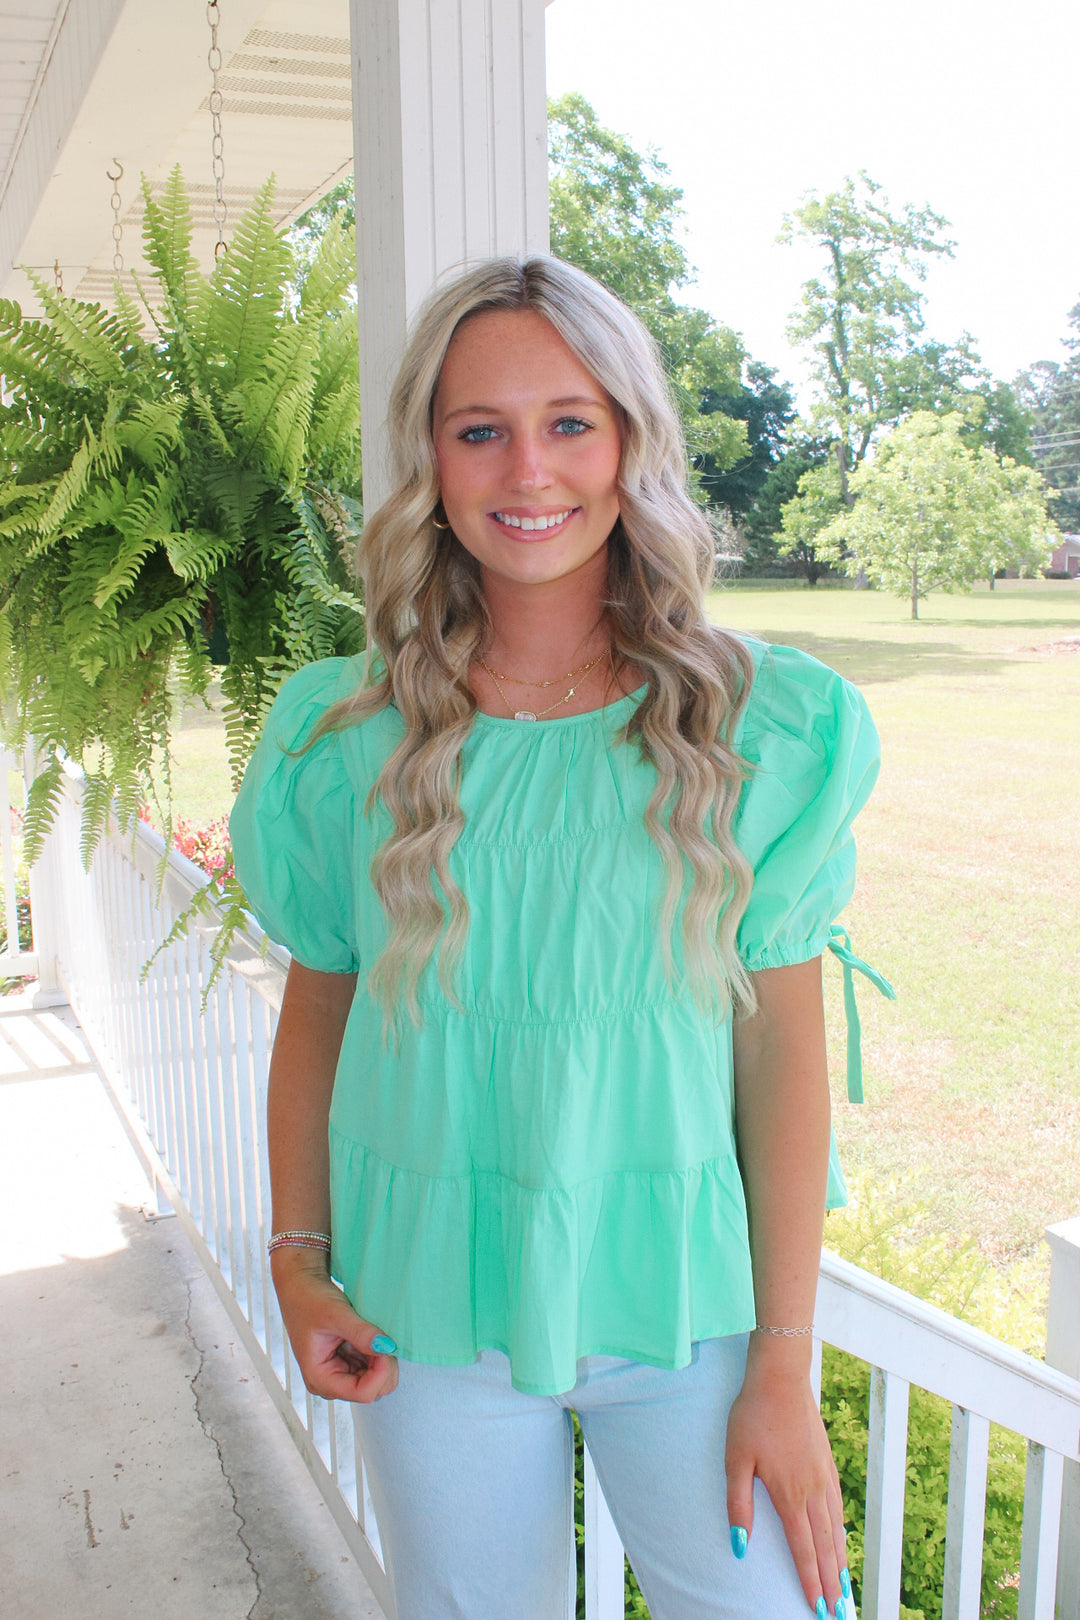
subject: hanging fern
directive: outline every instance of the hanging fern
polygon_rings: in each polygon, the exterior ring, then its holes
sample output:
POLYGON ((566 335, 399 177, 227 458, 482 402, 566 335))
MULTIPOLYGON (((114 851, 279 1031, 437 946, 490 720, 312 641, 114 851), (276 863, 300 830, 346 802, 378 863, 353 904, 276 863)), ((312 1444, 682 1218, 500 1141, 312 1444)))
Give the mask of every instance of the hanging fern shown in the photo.
POLYGON ((45 316, 25 318, 16 304, 0 300, 0 678, 8 742, 36 739, 42 764, 27 805, 27 851, 35 856, 56 813, 64 756, 85 768, 82 852, 88 862, 113 808, 126 823, 149 798, 172 827, 168 787, 173 715, 182 699, 204 695, 212 675, 210 644, 228 641, 222 680, 230 770, 238 781, 273 696, 288 672, 318 656, 355 653, 363 644, 363 616, 348 560, 361 522, 357 328, 350 302, 352 244, 339 229, 327 231, 297 300, 293 251, 272 225, 273 182, 261 188, 214 273, 203 277, 191 252, 191 213, 179 169, 156 198, 145 184, 144 243, 157 288, 141 290, 144 308, 121 296, 112 312, 34 282, 45 316))

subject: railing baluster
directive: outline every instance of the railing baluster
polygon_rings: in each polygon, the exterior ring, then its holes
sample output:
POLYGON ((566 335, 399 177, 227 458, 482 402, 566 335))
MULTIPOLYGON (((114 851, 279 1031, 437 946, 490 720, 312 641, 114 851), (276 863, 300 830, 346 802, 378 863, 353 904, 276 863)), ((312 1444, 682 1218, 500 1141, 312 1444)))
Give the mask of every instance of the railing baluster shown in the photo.
POLYGON ((1024 1500, 1018 1620, 1054 1620, 1064 1461, 1062 1456, 1032 1442, 1028 1447, 1024 1500))
POLYGON ((943 1602, 943 1620, 980 1620, 981 1588, 989 1435, 989 1421, 954 1405, 952 1415, 943 1602))
POLYGON ((862 1610, 864 1620, 899 1620, 903 1525, 906 1471, 909 1383, 874 1366, 871 1375, 862 1610))
POLYGON ((585 1600, 585 1620, 624 1620, 624 1553, 620 1538, 602 1492, 593 1462, 586 1446, 584 1450, 585 1600))

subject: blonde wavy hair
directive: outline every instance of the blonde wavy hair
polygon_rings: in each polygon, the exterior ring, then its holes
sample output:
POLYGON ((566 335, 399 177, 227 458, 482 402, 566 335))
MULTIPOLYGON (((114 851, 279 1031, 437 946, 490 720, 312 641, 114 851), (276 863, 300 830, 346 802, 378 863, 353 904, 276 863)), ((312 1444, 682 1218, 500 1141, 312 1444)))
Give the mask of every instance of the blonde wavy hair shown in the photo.
POLYGON ((735 950, 736 931, 750 892, 753 874, 732 837, 731 821, 748 769, 732 747, 733 730, 752 684, 753 662, 744 642, 707 622, 703 599, 714 570, 714 539, 706 518, 688 494, 685 446, 654 342, 635 315, 596 280, 553 256, 488 260, 435 292, 420 312, 391 395, 388 422, 394 492, 365 524, 357 553, 367 608, 368 643, 381 660, 364 685, 328 710, 313 737, 356 723, 392 703, 400 713, 406 732, 381 769, 368 804, 383 801, 394 827, 373 861, 371 878, 391 925, 387 945, 370 972, 369 985, 393 1025, 403 1004, 419 1024, 418 982, 437 951, 440 982, 449 997, 468 928, 468 902, 450 873, 449 856, 465 822, 458 795, 462 750, 478 707, 468 681, 469 662, 484 649, 490 630, 478 564, 453 535, 434 526, 441 492, 432 429, 434 399, 446 351, 461 321, 486 311, 533 311, 547 320, 617 405, 623 430, 617 493, 621 515, 610 537, 607 615, 614 657, 643 670, 648 690, 622 733, 657 770, 657 782, 646 812, 646 826, 666 865, 668 881, 660 922, 667 977, 675 982, 671 932, 690 875, 681 933, 686 977, 695 999, 723 1019, 732 1006, 752 1011, 754 992, 735 950))

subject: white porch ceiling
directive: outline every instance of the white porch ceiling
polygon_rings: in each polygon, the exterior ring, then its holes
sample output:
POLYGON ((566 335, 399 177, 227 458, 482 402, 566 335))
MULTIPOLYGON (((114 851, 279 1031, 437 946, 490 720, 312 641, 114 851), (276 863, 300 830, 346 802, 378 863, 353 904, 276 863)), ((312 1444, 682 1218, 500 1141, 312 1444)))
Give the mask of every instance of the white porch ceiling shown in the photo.
MULTIPOLYGON (((0 293, 32 308, 37 304, 21 264, 51 279, 57 266, 66 292, 107 302, 112 292, 113 226, 107 169, 120 161, 124 268, 146 269, 141 256, 141 173, 157 190, 177 162, 186 176, 195 222, 194 249, 206 269, 212 264, 216 234, 212 214, 209 34, 204 0, 0 0, 0 293)), ((304 211, 352 167, 351 76, 347 0, 220 0, 225 192, 231 223, 250 202, 255 190, 273 171, 277 180, 276 220, 284 224, 304 211)))

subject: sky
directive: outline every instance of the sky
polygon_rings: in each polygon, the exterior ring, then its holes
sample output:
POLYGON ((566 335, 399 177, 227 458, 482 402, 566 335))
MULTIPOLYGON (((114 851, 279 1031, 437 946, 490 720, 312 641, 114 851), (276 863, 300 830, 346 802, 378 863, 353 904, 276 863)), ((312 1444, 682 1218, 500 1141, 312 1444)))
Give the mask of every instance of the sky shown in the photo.
POLYGON ((956 257, 935 262, 925 285, 926 336, 949 342, 969 330, 986 365, 1005 380, 1038 359, 1062 360, 1067 313, 1080 299, 1080 120, 1077 115, 1080 7, 1074 0, 906 0, 902 3, 784 0, 552 0, 547 9, 548 94, 577 90, 592 103, 602 123, 627 136, 638 150, 653 146, 670 167, 670 182, 684 189, 684 241, 698 280, 679 295, 742 333, 748 352, 800 387, 805 371, 785 339, 786 321, 816 263, 812 249, 776 243, 783 217, 807 192, 832 190, 862 168, 880 183, 892 205, 928 205, 948 219, 956 257))

